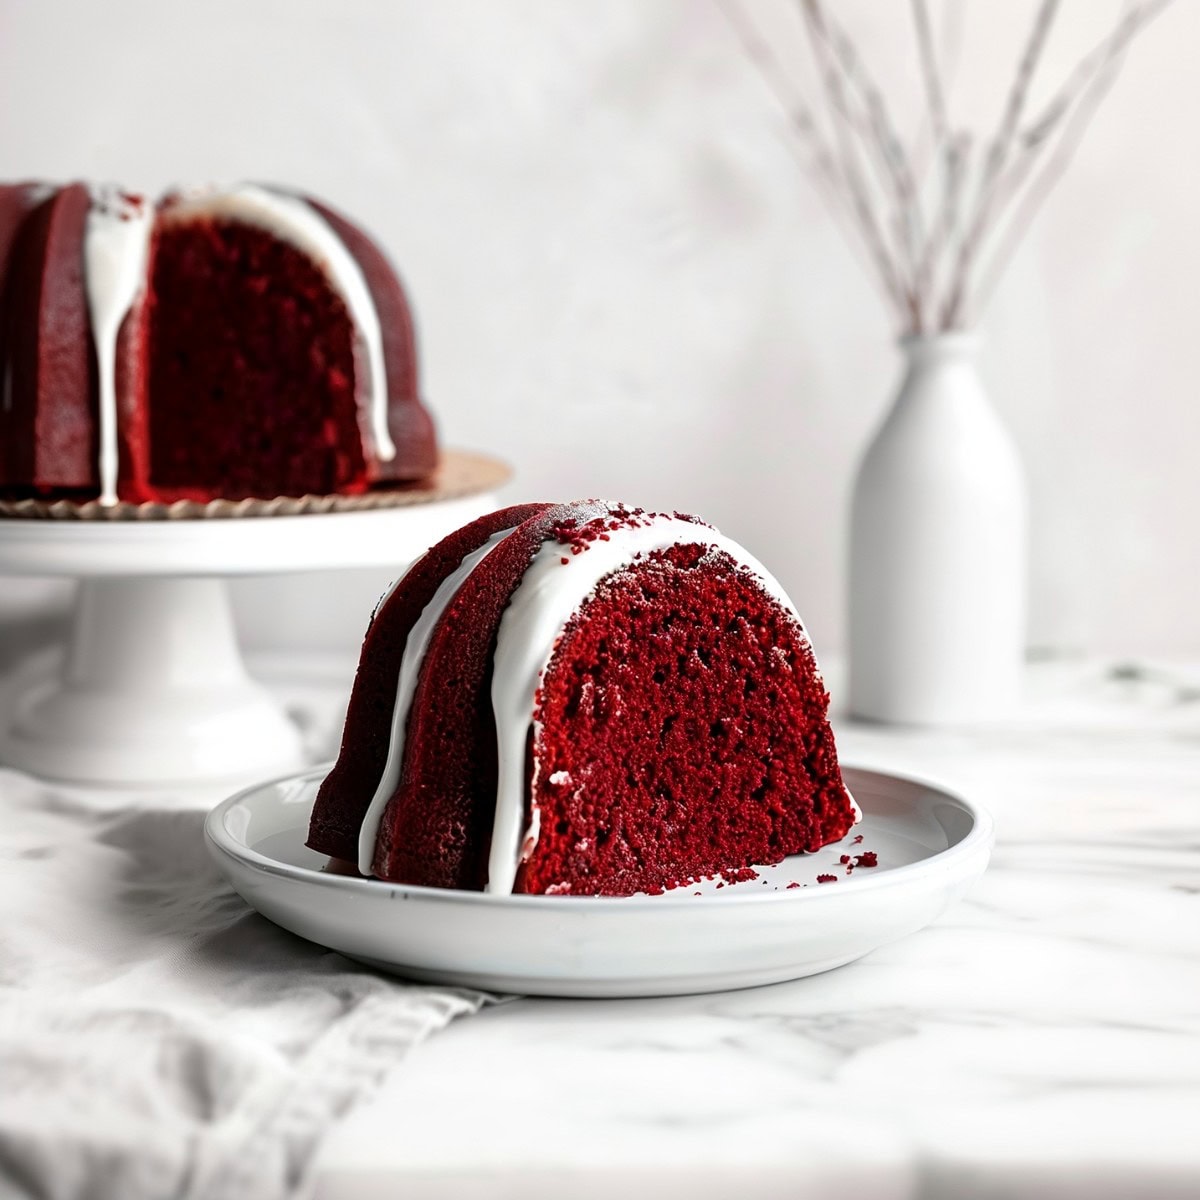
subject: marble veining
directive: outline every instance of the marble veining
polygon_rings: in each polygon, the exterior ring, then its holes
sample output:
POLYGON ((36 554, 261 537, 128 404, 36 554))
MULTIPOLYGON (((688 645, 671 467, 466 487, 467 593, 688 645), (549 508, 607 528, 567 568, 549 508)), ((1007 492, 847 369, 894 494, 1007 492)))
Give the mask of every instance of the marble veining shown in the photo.
POLYGON ((458 1024, 416 1049, 379 1096, 334 1132, 319 1161, 315 1196, 382 1195, 397 1181, 420 1181, 422 1197, 482 1195, 501 1185, 526 1197, 600 1197, 651 1186, 658 1197, 776 1196, 903 1197, 1196 1197, 1200 1191, 1200 760, 1200 676, 1164 667, 1133 673, 1091 664, 1049 663, 1031 671, 1029 709, 1020 720, 986 731, 895 731, 840 723, 839 744, 847 761, 938 778, 986 803, 998 821, 997 848, 989 871, 963 900, 931 926, 850 966, 796 983, 708 996, 622 1001, 515 1000, 458 1024))

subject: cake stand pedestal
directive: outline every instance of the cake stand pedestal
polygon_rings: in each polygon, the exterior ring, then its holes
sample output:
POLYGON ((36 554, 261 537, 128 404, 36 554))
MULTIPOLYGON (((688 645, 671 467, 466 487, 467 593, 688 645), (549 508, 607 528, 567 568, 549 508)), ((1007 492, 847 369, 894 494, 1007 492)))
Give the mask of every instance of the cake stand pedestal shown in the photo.
POLYGON ((146 787, 233 784, 297 768, 302 762, 300 734, 274 698, 248 674, 237 643, 225 577, 394 565, 398 574, 425 549, 458 526, 495 507, 494 495, 484 493, 387 509, 336 513, 188 520, 109 521, 0 519, 0 574, 78 576, 80 587, 65 657, 57 676, 38 681, 17 698, 5 729, 0 732, 0 756, 4 763, 43 777, 88 785, 146 787))

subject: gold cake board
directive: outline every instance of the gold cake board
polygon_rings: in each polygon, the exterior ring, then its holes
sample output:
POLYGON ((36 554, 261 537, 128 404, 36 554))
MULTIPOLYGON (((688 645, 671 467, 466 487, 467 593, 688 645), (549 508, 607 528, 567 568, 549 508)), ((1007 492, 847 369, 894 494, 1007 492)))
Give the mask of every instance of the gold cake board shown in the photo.
POLYGON ((219 519, 348 512, 406 507, 459 498, 495 489, 511 479, 511 468, 499 460, 477 452, 450 449, 442 450, 437 468, 429 478, 413 484, 402 484, 357 495, 309 495, 298 497, 251 498, 236 500, 191 501, 102 504, 97 500, 82 502, 63 500, 0 500, 0 517, 46 520, 141 521, 219 519))

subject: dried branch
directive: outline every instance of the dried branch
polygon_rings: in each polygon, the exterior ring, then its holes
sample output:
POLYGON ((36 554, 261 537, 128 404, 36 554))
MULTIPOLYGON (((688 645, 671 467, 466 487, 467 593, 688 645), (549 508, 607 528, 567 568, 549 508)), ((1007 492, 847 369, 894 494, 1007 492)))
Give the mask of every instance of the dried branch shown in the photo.
MULTIPOLYGON (((946 139, 949 135, 948 107, 945 101, 956 74, 962 43, 963 0, 944 0, 942 7, 942 19, 935 49, 931 33, 929 43, 929 54, 936 69, 936 81, 946 112, 946 135, 939 147, 933 120, 927 106, 913 140, 913 146, 910 156, 913 174, 919 187, 923 187, 932 160, 941 159, 941 166, 945 167, 946 139)), ((913 0, 914 4, 919 3, 925 9, 924 0, 913 0)), ((927 94, 929 89, 927 80, 925 86, 927 94)), ((919 28, 916 36, 922 37, 919 28)), ((914 20, 920 20, 914 12, 914 20)))
POLYGON ((795 97, 795 85, 766 41, 737 7, 737 0, 718 0, 750 57, 782 103, 812 160, 806 164, 834 215, 851 226, 853 243, 865 249, 875 279, 908 332, 925 333, 932 314, 940 331, 961 327, 972 307, 986 299, 1034 217, 1063 174, 1096 111, 1115 80, 1133 38, 1173 0, 1127 0, 1128 8, 1103 41, 1084 56, 1036 117, 1025 119, 1031 91, 1058 10, 1059 0, 1040 0, 994 130, 981 156, 970 132, 952 127, 947 98, 960 10, 955 0, 945 4, 940 51, 936 45, 927 0, 910 0, 925 105, 914 147, 909 151, 897 134, 884 97, 850 39, 830 17, 822 0, 796 0, 814 59, 827 118, 827 132, 820 127, 812 107, 795 97), (923 189, 925 142, 940 166, 938 190, 927 207, 923 189))
POLYGON ((945 248, 952 243, 958 228, 966 180, 968 176, 972 139, 969 133, 962 131, 949 137, 944 152, 944 178, 941 203, 925 245, 918 273, 917 288, 927 311, 933 310, 937 289, 936 271, 945 248))
POLYGON ((1128 44, 1139 31, 1163 12, 1173 0, 1146 0, 1128 8, 1113 30, 1079 61, 1062 86, 1021 134, 1022 142, 1030 146, 1035 146, 1046 140, 1060 120, 1098 71, 1108 66, 1113 58, 1124 51, 1128 44))
POLYGON ((1042 0, 1010 91, 999 131, 989 150, 986 170, 989 177, 994 177, 1002 169, 1025 107, 1032 82, 1058 8, 1059 0, 1042 0))
POLYGON ((846 83, 857 97, 861 108, 853 106, 848 95, 845 114, 855 127, 866 150, 876 164, 882 190, 891 193, 894 204, 891 225, 905 267, 896 266, 898 276, 908 278, 905 284, 906 300, 914 324, 919 328, 923 323, 920 294, 915 285, 921 246, 924 240, 922 208, 916 182, 904 147, 889 118, 883 96, 845 32, 821 9, 819 0, 806 0, 821 19, 816 27, 819 35, 824 36, 846 83))
POLYGON ((736 0, 717 0, 718 6, 738 37, 746 54, 759 70, 781 106, 803 135, 825 159, 831 159, 830 154, 813 119, 810 105, 800 94, 795 80, 783 67, 770 45, 736 0))
POLYGON ((928 11, 925 0, 912 0, 913 16, 920 68, 925 91, 931 130, 933 135, 933 151, 939 156, 949 137, 944 88, 939 70, 928 11))
MULTIPOLYGON (((917 332, 923 332, 926 307, 932 306, 935 262, 944 238, 953 227, 961 189, 963 157, 960 146, 952 144, 949 130, 944 87, 939 68, 926 0, 912 0, 913 21, 918 51, 918 60, 924 88, 930 134, 929 154, 941 164, 943 201, 931 230, 925 239, 914 280, 914 289, 920 301, 921 317, 917 332)), ((918 156, 926 153, 920 139, 914 149, 914 174, 919 181, 924 173, 918 156)))
POLYGON ((831 216, 839 226, 869 280, 889 306, 895 305, 895 296, 889 292, 869 249, 869 240, 857 221, 857 215, 848 203, 836 162, 813 116, 810 105, 798 92, 794 80, 785 70, 769 44, 736 0, 717 0, 718 6, 738 37, 744 51, 766 82, 811 155, 811 159, 800 158, 802 166, 831 216), (866 255, 865 262, 860 256, 860 248, 866 255))
POLYGON ((823 10, 817 0, 801 0, 811 47, 817 63, 832 126, 838 145, 838 160, 841 176, 867 240, 869 250, 899 311, 902 320, 914 320, 917 307, 911 289, 905 285, 897 265, 890 255, 877 219, 869 188, 862 174, 858 150, 853 137, 856 124, 833 49, 823 10))
POLYGON ((948 90, 956 77, 962 48, 965 0, 944 0, 941 36, 941 58, 943 78, 948 90))
POLYGON ((838 177, 832 154, 813 118, 811 107, 798 93, 794 81, 785 71, 768 43, 735 0, 717 0, 718 5, 738 36, 747 55, 756 66, 791 122, 813 154, 812 164, 817 168, 817 185, 824 199, 839 211, 844 201, 837 187, 838 177), (822 189, 822 183, 832 190, 822 189))
POLYGON ((972 219, 959 245, 950 294, 942 310, 940 324, 943 329, 955 328, 959 324, 971 265, 978 252, 992 214, 999 179, 1008 157, 1028 96, 1029 90, 1057 11, 1059 0, 1042 0, 1007 97, 999 128, 989 147, 972 219))
POLYGON ((1065 114, 1070 114, 1042 170, 1024 192, 1010 219, 1002 227, 997 220, 997 247, 990 257, 975 294, 975 308, 981 306, 993 293, 1000 276, 1046 200, 1060 181, 1101 104, 1119 76, 1132 40, 1136 33, 1163 12, 1172 0, 1148 0, 1128 11, 1105 41, 1081 61, 1070 77, 1067 84, 1047 107, 1046 114, 1035 122, 1025 136, 1033 153, 1047 144, 1065 114))

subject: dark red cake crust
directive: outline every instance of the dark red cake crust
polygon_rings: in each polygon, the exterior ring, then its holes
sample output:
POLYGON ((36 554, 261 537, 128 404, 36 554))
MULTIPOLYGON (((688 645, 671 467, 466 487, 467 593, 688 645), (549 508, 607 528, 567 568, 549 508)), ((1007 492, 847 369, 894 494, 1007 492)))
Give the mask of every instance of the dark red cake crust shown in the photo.
POLYGON ((13 495, 31 494, 37 486, 71 496, 82 496, 98 486, 96 462, 98 449, 96 369, 83 284, 82 242, 90 198, 85 186, 77 184, 47 193, 28 184, 2 188, 4 237, 8 244, 0 276, 0 413, 0 488, 13 495))
POLYGON ((388 385, 388 427, 397 453, 388 461, 372 458, 367 464, 367 480, 373 485, 415 480, 425 477, 436 467, 438 458, 434 422, 420 398, 415 331, 412 312, 396 270, 373 240, 344 216, 311 196, 305 198, 336 232, 362 271, 379 317, 388 385))
POLYGON ((357 860, 359 828, 386 765, 400 667, 409 632, 444 580, 459 566, 465 557, 482 547, 497 531, 515 526, 545 510, 549 505, 525 504, 502 509, 466 525, 432 548, 414 565, 371 617, 348 707, 339 758, 319 790, 314 806, 307 845, 316 851, 352 862, 357 860))

